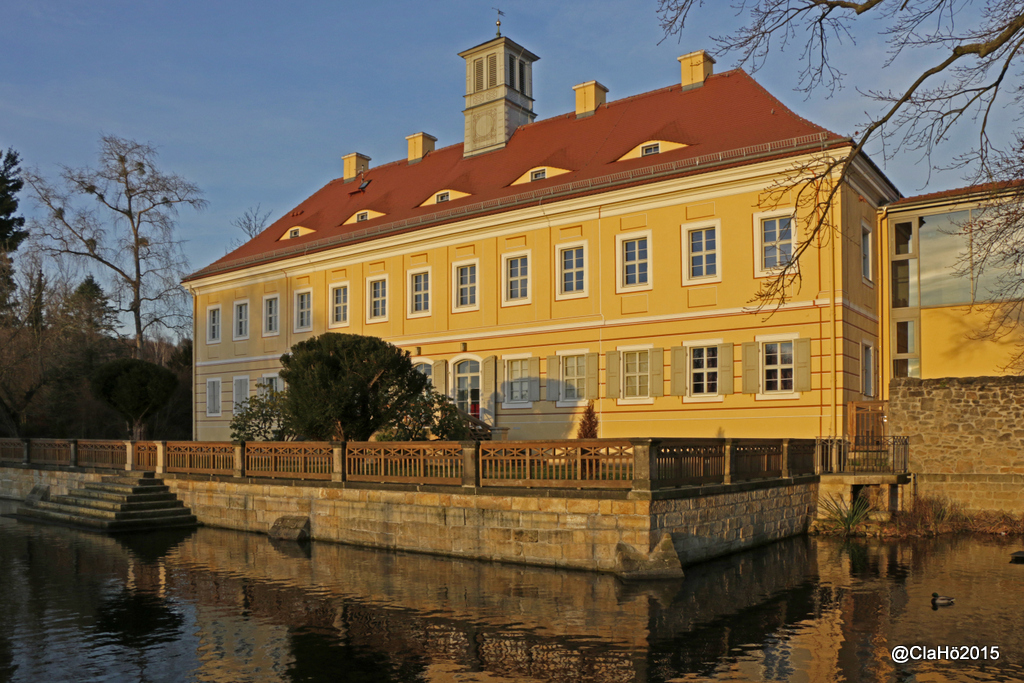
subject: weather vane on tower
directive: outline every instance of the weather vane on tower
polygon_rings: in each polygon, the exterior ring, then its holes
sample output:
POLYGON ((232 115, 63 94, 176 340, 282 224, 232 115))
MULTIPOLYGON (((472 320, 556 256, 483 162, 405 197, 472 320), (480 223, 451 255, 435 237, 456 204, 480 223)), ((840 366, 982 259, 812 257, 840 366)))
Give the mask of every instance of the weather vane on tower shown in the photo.
POLYGON ((496 22, 497 30, 496 37, 501 37, 501 22, 500 17, 505 15, 500 9, 496 7, 491 7, 496 11, 499 18, 498 18, 496 22))

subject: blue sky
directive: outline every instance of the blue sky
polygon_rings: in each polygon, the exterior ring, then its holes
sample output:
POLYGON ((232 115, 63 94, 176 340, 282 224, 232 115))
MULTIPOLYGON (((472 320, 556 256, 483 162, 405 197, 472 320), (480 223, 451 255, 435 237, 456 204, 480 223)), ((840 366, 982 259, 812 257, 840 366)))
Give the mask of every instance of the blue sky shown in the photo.
MULTIPOLYGON (((210 204, 206 212, 181 214, 180 229, 194 270, 218 259, 241 233, 229 223, 257 202, 276 219, 341 172, 341 156, 354 150, 370 155, 375 166, 406 156, 406 135, 423 130, 437 137, 439 147, 456 143, 462 138, 464 67, 457 53, 494 36, 495 4, 504 10, 503 33, 541 57, 534 70, 535 109, 541 119, 573 110, 572 85, 595 78, 610 88, 610 100, 670 85, 679 79, 678 55, 712 45, 710 38, 737 24, 733 11, 723 7, 705 8, 682 38, 662 39, 653 1, 567 0, 560 2, 509 1, 375 2, 145 2, 116 0, 87 3, 65 0, 28 3, 0 0, 5 32, 0 54, 0 148, 14 147, 27 165, 54 177, 60 165, 93 165, 100 135, 111 134, 153 143, 160 152, 160 166, 198 183, 210 204)), ((883 45, 869 33, 857 45, 845 44, 836 55, 850 72, 843 91, 831 99, 794 92, 793 61, 798 49, 774 59, 754 77, 796 112, 840 134, 851 134, 872 104, 858 95, 856 88, 898 87, 916 66, 913 61, 879 71, 883 45)), ((926 189, 927 168, 910 155, 884 165, 888 175, 908 196, 926 189)), ((929 192, 963 184, 956 172, 931 176, 929 192)), ((734 66, 728 57, 715 67, 720 71, 734 66)), ((32 212, 27 195, 22 209, 32 212)))

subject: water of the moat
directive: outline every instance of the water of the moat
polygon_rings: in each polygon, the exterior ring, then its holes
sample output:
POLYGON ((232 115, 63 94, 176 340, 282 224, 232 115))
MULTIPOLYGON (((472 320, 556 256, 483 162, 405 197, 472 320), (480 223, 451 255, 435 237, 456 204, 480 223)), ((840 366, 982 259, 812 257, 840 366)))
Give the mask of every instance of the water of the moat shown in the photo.
MULTIPOLYGON (((270 541, 266 536, 206 528, 184 534, 111 537, 0 518, 0 681, 480 681, 1024 681, 1024 565, 1010 564, 1010 553, 1024 546, 1020 539, 946 539, 893 543, 797 538, 688 569, 683 581, 627 584, 605 575, 468 561, 316 543, 306 547, 270 541), (890 650, 897 646, 987 646, 990 659, 894 662, 890 650), (935 591, 956 597, 956 606, 933 610, 929 597, 935 591)), ((0 501, 0 514, 13 512, 13 504, 0 501)))

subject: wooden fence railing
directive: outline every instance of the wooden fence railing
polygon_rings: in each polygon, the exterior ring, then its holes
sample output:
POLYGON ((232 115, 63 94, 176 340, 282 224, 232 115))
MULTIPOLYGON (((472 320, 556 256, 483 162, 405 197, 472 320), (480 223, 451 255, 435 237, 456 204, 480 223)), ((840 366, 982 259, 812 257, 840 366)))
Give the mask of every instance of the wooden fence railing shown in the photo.
POLYGON ((321 480, 331 480, 333 470, 333 449, 331 443, 321 442, 255 442, 245 444, 245 472, 251 476, 262 476, 272 478, 283 478, 321 480))
POLYGON ((72 445, 70 441, 47 439, 31 439, 29 448, 30 456, 30 463, 34 463, 54 465, 71 465, 72 445))
MULTIPOLYGON (((350 442, 339 444, 320 442, 142 442, 36 439, 0 439, 0 463, 50 467, 74 466, 116 470, 150 471, 235 477, 242 476, 284 479, 521 488, 666 489, 815 474, 822 461, 822 444, 812 439, 615 439, 530 441, 412 442, 350 442)), ((908 448, 901 442, 890 461, 905 467, 908 448)))
POLYGON ((25 443, 22 439, 8 438, 0 439, 0 462, 9 463, 23 463, 25 460, 25 443))
POLYGON ((480 445, 480 486, 540 487, 633 488, 634 452, 632 443, 627 440, 566 440, 552 441, 483 442, 480 445))
POLYGON ((100 441, 82 440, 77 443, 77 455, 76 462, 78 466, 103 468, 124 469, 127 457, 127 444, 123 441, 100 441))
POLYGON ((345 456, 347 480, 355 481, 462 485, 463 481, 464 462, 462 445, 458 442, 439 442, 351 442, 347 444, 345 456))
POLYGON ((157 443, 150 441, 148 442, 145 441, 141 442, 134 442, 133 447, 133 469, 148 471, 155 471, 157 466, 157 443))
POLYGON ((166 442, 166 468, 168 472, 194 473, 216 475, 232 475, 235 471, 235 447, 232 443, 218 442, 166 442))
POLYGON ((664 487, 675 487, 723 483, 725 474, 725 439, 683 439, 663 441, 659 446, 657 458, 657 482, 664 487))

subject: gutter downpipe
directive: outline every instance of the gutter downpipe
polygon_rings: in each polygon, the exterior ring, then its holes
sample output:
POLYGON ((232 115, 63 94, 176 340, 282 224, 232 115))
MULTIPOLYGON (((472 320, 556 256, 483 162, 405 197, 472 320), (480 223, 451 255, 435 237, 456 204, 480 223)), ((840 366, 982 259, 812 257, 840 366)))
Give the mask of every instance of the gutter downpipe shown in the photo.
MULTIPOLYGON (((837 240, 834 234, 830 240, 830 268, 831 290, 830 302, 831 316, 831 343, 832 351, 831 374, 831 387, 832 399, 830 436, 838 436, 838 408, 837 365, 843 356, 840 350, 837 350, 837 313, 836 290, 836 262, 835 245, 837 240)), ((830 205, 826 210, 835 212, 834 206, 830 205)), ((840 235, 842 235, 842 226, 840 222, 840 235)), ((840 210, 844 208, 841 203, 840 210)))

